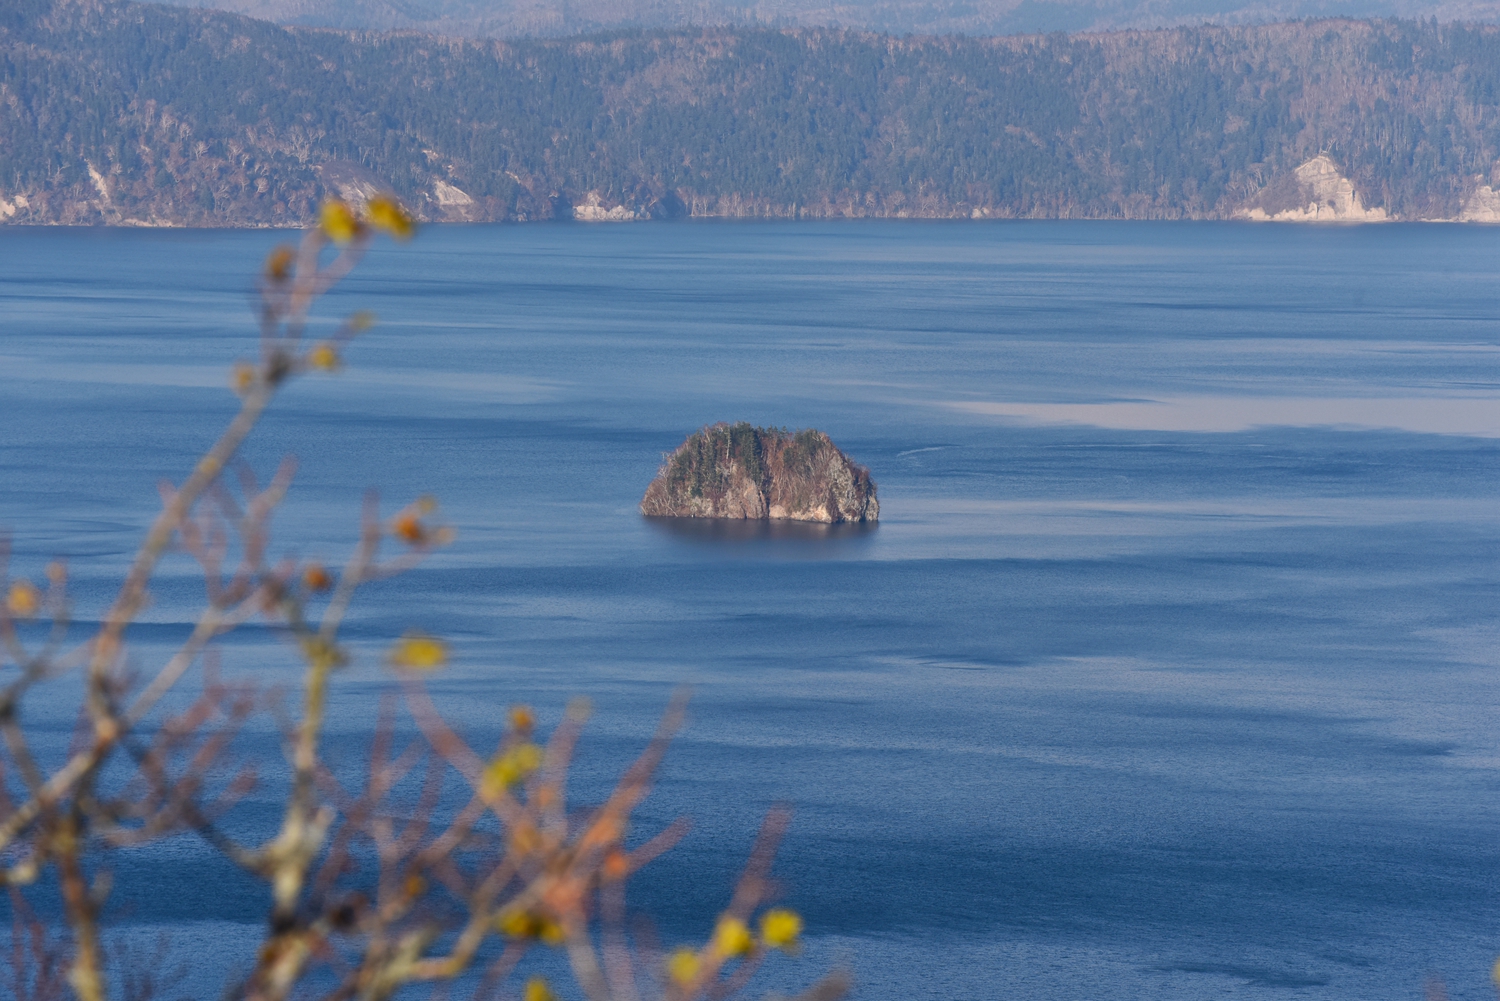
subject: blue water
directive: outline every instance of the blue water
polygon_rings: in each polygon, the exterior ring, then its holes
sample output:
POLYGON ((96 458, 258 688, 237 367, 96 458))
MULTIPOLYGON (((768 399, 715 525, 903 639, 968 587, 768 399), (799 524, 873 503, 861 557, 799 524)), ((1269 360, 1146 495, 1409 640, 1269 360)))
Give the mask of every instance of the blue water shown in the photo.
MULTIPOLYGON (((321 313, 371 307, 382 317, 336 376, 309 377, 286 390, 246 454, 262 476, 287 452, 302 465, 278 525, 278 550, 337 561, 351 542, 362 489, 376 485, 391 506, 433 491, 459 540, 422 570, 367 592, 350 625, 359 660, 337 679, 331 756, 351 769, 386 680, 378 650, 410 625, 451 637, 457 661, 432 683, 442 708, 477 746, 492 741, 510 702, 531 701, 549 726, 574 693, 594 701, 577 784, 585 800, 640 747, 676 685, 693 685, 692 711, 636 833, 691 814, 693 834, 642 876, 636 900, 669 942, 703 938, 767 805, 786 800, 797 813, 776 870, 810 930, 804 955, 769 967, 762 987, 790 990, 834 963, 849 965, 861 999, 1414 998, 1439 974, 1453 998, 1490 998, 1489 969, 1500 949, 1500 501, 1500 231, 1473 227, 1304 228, 1174 224, 705 224, 432 228, 407 247, 381 247, 321 313), (732 531, 646 522, 635 508, 664 451, 716 419, 824 429, 879 483, 882 523, 874 531, 732 531)), ((180 479, 232 411, 227 365, 255 353, 249 276, 279 234, 0 230, 0 523, 13 533, 18 571, 36 577, 49 557, 69 558, 83 615, 96 615, 155 509, 158 479, 180 479)), ((197 997, 254 947, 266 898, 189 837, 117 856, 110 914, 123 942, 166 931, 197 997)), ((181 559, 168 563, 132 649, 143 670, 189 619, 202 591, 181 559)), ((255 630, 224 645, 224 673, 285 686, 295 666, 273 637, 255 630)), ((27 716, 59 750, 71 718, 66 684, 47 691, 27 716)), ((270 788, 237 814, 245 832, 270 824, 270 788)), ((269 723, 245 738, 272 747, 269 723)))

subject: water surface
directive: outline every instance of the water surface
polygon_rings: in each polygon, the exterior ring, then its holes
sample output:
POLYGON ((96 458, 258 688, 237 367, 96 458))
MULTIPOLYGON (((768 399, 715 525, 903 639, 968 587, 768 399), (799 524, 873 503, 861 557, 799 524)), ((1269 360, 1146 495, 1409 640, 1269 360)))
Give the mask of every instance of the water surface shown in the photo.
MULTIPOLYGON (((368 592, 350 626, 362 658, 338 679, 333 756, 354 763, 385 676, 377 650, 409 625, 451 636, 458 661, 433 683, 445 711, 479 744, 492 739, 510 702, 532 701, 549 723, 576 692, 594 699, 579 788, 587 797, 640 746, 675 685, 694 685, 693 714, 642 817, 642 834, 684 812, 697 820, 689 839, 645 874, 637 899, 670 941, 702 939, 766 806, 788 800, 798 811, 778 869, 811 934, 803 961, 774 963, 764 985, 789 990, 834 961, 853 966, 861 999, 1416 998, 1431 973, 1447 978, 1451 998, 1489 998, 1488 970, 1500 948, 1500 804, 1496 601, 1500 596, 1500 231, 1471 227, 1308 228, 1173 224, 710 224, 429 228, 411 246, 377 250, 322 314, 372 307, 382 323, 351 350, 344 373, 300 381, 281 397, 247 454, 262 476, 290 451, 302 467, 277 529, 283 550, 335 560, 348 548, 363 487, 377 485, 392 504, 434 491, 460 540, 421 571, 368 592), (656 523, 635 509, 665 450, 716 419, 822 429, 874 474, 884 520, 866 532, 656 523)), ((0 511, 25 574, 62 554, 80 580, 80 611, 95 615, 156 507, 156 480, 179 479, 232 411, 227 365, 255 351, 249 276, 279 234, 1 230, 0 250, 0 511)), ((266 908, 259 890, 185 838, 120 859, 114 921, 132 933, 168 929, 177 949, 245 956, 266 908)), ((173 562, 134 641, 141 666, 183 629, 203 591, 184 563, 173 562)), ((224 652, 225 672, 286 684, 293 663, 272 638, 254 632, 224 652)), ((32 711, 62 742, 69 719, 61 690, 32 711)), ((247 829, 268 818, 268 797, 246 805, 247 829)))

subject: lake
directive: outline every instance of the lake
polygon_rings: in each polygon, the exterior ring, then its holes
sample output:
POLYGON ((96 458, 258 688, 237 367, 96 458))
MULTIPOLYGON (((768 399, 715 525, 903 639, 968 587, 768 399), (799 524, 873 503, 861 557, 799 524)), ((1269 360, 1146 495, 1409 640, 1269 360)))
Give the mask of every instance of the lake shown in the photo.
MULTIPOLYGON (((493 739, 511 702, 530 702, 549 728, 576 693, 593 701, 576 785, 586 800, 640 748, 676 686, 692 685, 691 715, 641 816, 640 837, 687 813, 696 824, 682 845, 643 872, 635 899, 670 943, 704 938, 768 805, 786 801, 797 811, 776 870, 809 929, 803 957, 770 964, 762 986, 789 991, 836 963, 854 970, 858 999, 1415 998, 1439 974, 1453 999, 1494 997, 1488 974, 1500 947, 1500 229, 1454 226, 1293 227, 1172 223, 708 223, 429 228, 408 246, 380 245, 319 315, 373 308, 381 322, 350 349, 344 372, 299 380, 278 400, 245 454, 262 476, 292 452, 301 471, 277 524, 277 551, 340 561, 353 539, 362 490, 378 486, 390 508, 431 491, 459 540, 417 573, 369 589, 349 625, 359 657, 335 684, 331 755, 355 763, 388 677, 379 650, 409 626, 450 637, 456 661, 431 683, 442 709, 478 745, 493 739), (645 521, 636 508, 663 455, 701 425, 721 420, 821 429, 874 475, 883 519, 872 531, 749 531, 645 521)), ((65 555, 77 581, 80 616, 97 615, 157 506, 156 482, 181 478, 234 410, 227 367, 257 351, 250 295, 258 262, 284 233, 0 230, 0 511, 23 575, 65 555)), ((186 837, 119 856, 110 913, 126 938, 167 932, 198 997, 253 946, 267 907, 263 893, 186 837)), ((184 560, 169 562, 131 648, 143 670, 188 623, 203 592, 184 560)), ((225 674, 291 685, 294 659, 262 629, 225 643, 225 674)), ((28 716, 59 751, 71 720, 66 685, 45 692, 28 716)), ((269 822, 270 794, 241 808, 246 830, 269 822)), ((275 748, 266 722, 246 738, 275 748)))

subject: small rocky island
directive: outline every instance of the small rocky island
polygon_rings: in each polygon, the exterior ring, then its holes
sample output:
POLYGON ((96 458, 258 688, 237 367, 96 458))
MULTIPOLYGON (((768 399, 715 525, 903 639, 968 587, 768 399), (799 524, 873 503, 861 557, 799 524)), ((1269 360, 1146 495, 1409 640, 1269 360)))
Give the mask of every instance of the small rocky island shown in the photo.
POLYGON ((645 495, 640 508, 646 516, 742 519, 782 519, 826 523, 877 522, 879 509, 875 485, 865 467, 854 464, 822 431, 761 428, 742 422, 733 425, 721 423, 702 428, 667 457, 645 495))

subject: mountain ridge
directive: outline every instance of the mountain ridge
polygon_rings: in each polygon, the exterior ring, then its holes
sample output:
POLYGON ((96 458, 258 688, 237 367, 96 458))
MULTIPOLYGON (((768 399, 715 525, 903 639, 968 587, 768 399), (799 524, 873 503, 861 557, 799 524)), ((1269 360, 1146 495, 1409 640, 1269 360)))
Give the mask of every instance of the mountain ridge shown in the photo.
POLYGON ((515 42, 282 27, 229 14, 101 0, 19 0, 0 17, 0 221, 11 224, 297 226, 310 219, 319 198, 389 186, 427 219, 448 221, 605 220, 691 216, 1222 219, 1278 215, 1309 204, 1296 171, 1323 154, 1367 209, 1394 219, 1469 219, 1500 177, 1500 28, 1363 20, 1047 36, 907 38, 832 29, 645 31, 515 42))
POLYGON ((175 5, 221 9, 284 24, 350 29, 413 30, 453 36, 501 38, 558 37, 625 28, 746 27, 831 27, 894 34, 963 34, 976 36, 1215 25, 1258 24, 1327 17, 1437 19, 1444 22, 1500 22, 1500 0, 398 0, 164 0, 175 5))

